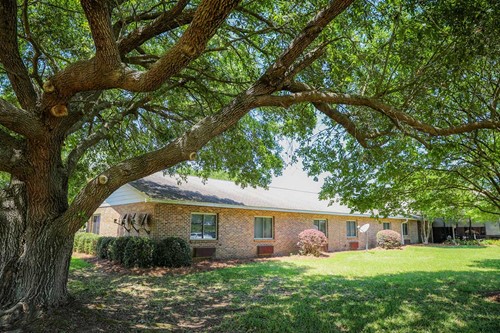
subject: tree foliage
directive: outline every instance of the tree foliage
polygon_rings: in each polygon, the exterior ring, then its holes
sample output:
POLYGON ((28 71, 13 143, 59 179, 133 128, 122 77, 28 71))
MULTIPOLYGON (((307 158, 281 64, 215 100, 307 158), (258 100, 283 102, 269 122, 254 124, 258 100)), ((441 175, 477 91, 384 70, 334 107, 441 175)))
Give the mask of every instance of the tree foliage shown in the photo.
MULTIPOLYGON (((491 2, 442 1, 438 2, 411 2, 401 7, 382 4, 378 7, 385 14, 392 13, 393 21, 384 20, 386 29, 380 30, 384 25, 371 25, 373 35, 380 38, 370 38, 365 42, 375 44, 360 50, 353 64, 362 64, 363 68, 355 67, 358 72, 354 91, 361 89, 367 94, 391 100, 392 104, 418 113, 418 122, 413 127, 403 120, 368 116, 365 108, 348 107, 350 120, 354 119, 371 131, 370 137, 375 139, 365 142, 367 131, 353 131, 328 118, 324 118, 315 135, 304 140, 301 152, 310 174, 317 175, 326 170, 330 172, 322 192, 323 197, 334 199, 337 194, 343 202, 361 211, 371 211, 376 214, 413 213, 436 217, 466 215, 489 221, 500 214, 500 152, 498 128, 487 131, 475 129, 470 132, 436 137, 432 129, 426 130, 425 123, 431 122, 440 128, 488 118, 497 121, 499 117, 498 97, 500 92, 499 42, 500 28, 494 21, 499 12, 499 4, 491 2)), ((336 82, 341 81, 340 72, 336 82)))

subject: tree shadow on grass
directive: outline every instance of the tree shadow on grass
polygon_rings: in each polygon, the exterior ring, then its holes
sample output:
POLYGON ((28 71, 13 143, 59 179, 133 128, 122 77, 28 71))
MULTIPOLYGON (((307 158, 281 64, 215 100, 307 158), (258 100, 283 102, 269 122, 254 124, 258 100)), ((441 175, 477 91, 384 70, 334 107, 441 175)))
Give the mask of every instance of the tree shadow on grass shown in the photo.
MULTIPOLYGON (((476 271, 409 272, 354 278, 337 275, 318 275, 306 268, 289 262, 269 261, 262 263, 255 263, 209 272, 176 276, 153 277, 118 275, 87 269, 74 272, 69 288, 77 300, 68 309, 58 310, 28 332, 100 332, 167 332, 171 331, 222 332, 479 332, 500 332, 500 304, 486 300, 483 296, 486 291, 500 290, 500 277, 495 270, 476 271)), ((490 260, 478 261, 478 267, 490 267, 490 260)))
POLYGON ((485 260, 480 260, 474 261, 472 265, 468 265, 471 267, 487 268, 488 269, 500 270, 500 259, 483 259, 485 260))
POLYGON ((461 250, 480 249, 487 249, 488 247, 484 245, 441 245, 433 244, 435 245, 429 244, 422 247, 431 248, 448 249, 457 250, 461 250))

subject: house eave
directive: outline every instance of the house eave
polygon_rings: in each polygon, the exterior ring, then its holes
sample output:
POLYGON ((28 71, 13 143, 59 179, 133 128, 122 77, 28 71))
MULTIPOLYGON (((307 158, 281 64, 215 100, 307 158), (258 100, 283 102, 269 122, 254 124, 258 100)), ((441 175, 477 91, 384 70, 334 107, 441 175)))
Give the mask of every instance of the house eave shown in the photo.
MULTIPOLYGON (((242 205, 222 204, 216 203, 204 202, 181 200, 177 200, 161 199, 148 197, 145 202, 159 203, 180 205, 195 206, 217 208, 242 209, 248 210, 267 211, 284 212, 297 213, 301 213, 315 215, 343 216, 354 217, 366 217, 371 218, 372 216, 368 214, 350 213, 340 212, 324 211, 308 210, 292 209, 269 207, 247 206, 242 205)), ((414 220, 414 219, 401 216, 399 217, 394 217, 390 216, 386 219, 397 219, 395 220, 407 219, 414 220)))

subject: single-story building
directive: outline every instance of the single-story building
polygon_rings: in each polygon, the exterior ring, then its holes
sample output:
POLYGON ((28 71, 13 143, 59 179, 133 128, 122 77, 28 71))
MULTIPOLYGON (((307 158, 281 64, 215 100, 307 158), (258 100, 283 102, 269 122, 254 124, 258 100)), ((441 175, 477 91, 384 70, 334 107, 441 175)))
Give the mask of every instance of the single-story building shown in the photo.
POLYGON ((432 225, 433 230, 432 235, 434 243, 443 243, 448 237, 452 237, 454 232, 456 238, 477 239, 487 239, 489 238, 500 239, 500 222, 495 222, 477 223, 464 221, 458 222, 447 222, 442 219, 436 219, 432 225))
POLYGON ((87 225, 87 231, 107 236, 139 235, 154 238, 173 236, 182 238, 189 242, 194 251, 194 256, 212 256, 218 258, 236 258, 253 257, 263 254, 286 255, 297 252, 298 234, 304 230, 314 228, 324 232, 328 240, 328 251, 338 251, 352 249, 364 249, 367 238, 370 249, 376 246, 376 233, 383 229, 391 229, 403 235, 405 243, 417 243, 419 239, 417 220, 403 217, 392 217, 376 220, 369 215, 352 213, 348 207, 335 203, 329 205, 329 201, 319 200, 317 193, 284 188, 272 187, 268 189, 256 188, 243 188, 229 181, 210 179, 205 182, 197 177, 187 177, 187 182, 179 182, 173 177, 165 176, 160 172, 122 186, 103 202, 87 225), (370 227, 366 235, 359 232, 359 227, 368 223, 370 227))

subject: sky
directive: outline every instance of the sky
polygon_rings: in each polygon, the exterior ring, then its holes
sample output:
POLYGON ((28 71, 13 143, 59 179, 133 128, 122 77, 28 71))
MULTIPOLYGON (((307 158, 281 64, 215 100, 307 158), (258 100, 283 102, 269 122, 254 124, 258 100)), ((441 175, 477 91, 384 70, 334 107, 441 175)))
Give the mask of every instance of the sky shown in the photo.
POLYGON ((318 177, 318 182, 314 181, 312 177, 308 177, 306 172, 302 170, 302 164, 299 160, 299 162, 289 166, 285 169, 282 175, 278 177, 274 177, 269 187, 276 187, 319 193, 319 192, 324 181, 324 176, 318 177))
MULTIPOLYGON (((303 169, 302 161, 300 157, 297 158, 298 162, 292 164, 291 161, 299 144, 297 142, 288 140, 281 140, 280 144, 283 148, 282 158, 286 164, 290 164, 284 170, 282 176, 274 177, 269 187, 277 187, 298 190, 319 193, 324 182, 324 179, 328 173, 323 173, 317 177, 318 181, 314 181, 313 177, 308 177, 307 173, 303 169)), ((319 128, 315 130, 319 130, 319 128)))

